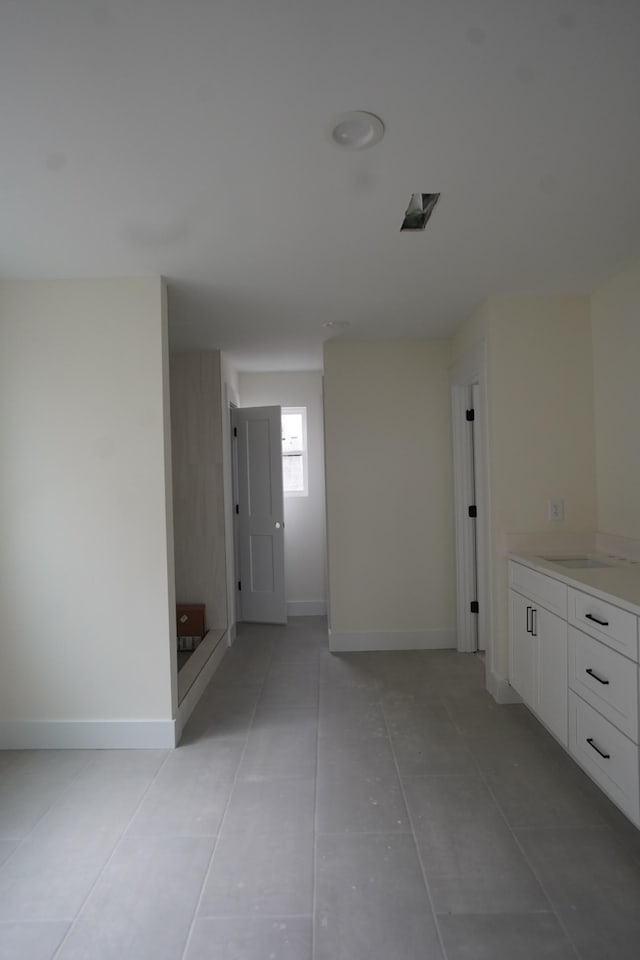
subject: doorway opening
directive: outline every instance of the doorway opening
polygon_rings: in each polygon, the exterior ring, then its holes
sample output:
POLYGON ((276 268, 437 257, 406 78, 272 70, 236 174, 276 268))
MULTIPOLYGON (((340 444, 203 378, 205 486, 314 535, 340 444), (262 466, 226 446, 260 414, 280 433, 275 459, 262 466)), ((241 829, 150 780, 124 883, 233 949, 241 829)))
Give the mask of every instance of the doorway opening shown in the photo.
MULTIPOLYGON (((263 419, 264 408, 277 407, 280 411, 277 451, 274 446, 270 455, 282 472, 282 499, 278 498, 279 515, 273 514, 272 521, 282 523, 284 547, 284 589, 285 615, 275 622, 282 622, 296 617, 327 616, 326 529, 323 385, 322 371, 246 372, 239 371, 236 395, 237 407, 226 420, 231 425, 228 455, 234 475, 230 482, 229 522, 231 529, 230 544, 233 549, 233 576, 230 580, 234 621, 253 620, 264 623, 275 620, 262 614, 259 621, 247 612, 246 578, 260 571, 260 567, 242 569, 240 535, 242 512, 240 446, 246 461, 246 447, 250 440, 256 449, 248 455, 256 468, 260 463, 257 439, 265 430, 252 421, 263 419), (247 416, 250 409, 256 412, 243 436, 237 419, 247 416), (234 424, 239 430, 234 438, 234 424)), ((267 499, 265 490, 256 482, 251 493, 253 510, 258 500, 267 499)), ((269 553, 267 540, 255 544, 257 560, 269 553)), ((262 565, 263 587, 272 588, 267 576, 267 565, 262 565)), ((252 471, 252 475, 256 480, 260 471, 252 471)), ((262 453, 263 467, 268 458, 262 453)))
POLYGON ((283 624, 287 622, 287 608, 285 590, 283 476, 281 406, 235 408, 231 413, 235 496, 234 517, 237 580, 236 603, 238 616, 242 621, 283 624))

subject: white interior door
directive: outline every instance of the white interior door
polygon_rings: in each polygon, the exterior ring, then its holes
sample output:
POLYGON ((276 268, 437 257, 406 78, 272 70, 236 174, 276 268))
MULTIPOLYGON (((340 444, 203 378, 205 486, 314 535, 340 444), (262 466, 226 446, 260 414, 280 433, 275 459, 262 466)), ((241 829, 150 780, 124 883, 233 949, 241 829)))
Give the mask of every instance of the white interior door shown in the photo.
POLYGON ((239 581, 240 620, 273 623, 287 623, 286 607, 284 561, 284 523, 282 467, 281 410, 279 406, 253 408, 237 408, 232 413, 237 461, 237 492, 236 515, 239 581))

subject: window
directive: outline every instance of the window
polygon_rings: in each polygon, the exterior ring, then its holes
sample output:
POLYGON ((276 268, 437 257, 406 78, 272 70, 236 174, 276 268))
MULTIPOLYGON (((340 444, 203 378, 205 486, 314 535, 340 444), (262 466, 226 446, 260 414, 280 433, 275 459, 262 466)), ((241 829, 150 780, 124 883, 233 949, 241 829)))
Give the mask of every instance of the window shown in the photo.
POLYGON ((306 412, 306 407, 283 407, 281 415, 282 431, 283 489, 286 496, 308 496, 307 471, 307 448, 306 437, 307 433, 306 412))

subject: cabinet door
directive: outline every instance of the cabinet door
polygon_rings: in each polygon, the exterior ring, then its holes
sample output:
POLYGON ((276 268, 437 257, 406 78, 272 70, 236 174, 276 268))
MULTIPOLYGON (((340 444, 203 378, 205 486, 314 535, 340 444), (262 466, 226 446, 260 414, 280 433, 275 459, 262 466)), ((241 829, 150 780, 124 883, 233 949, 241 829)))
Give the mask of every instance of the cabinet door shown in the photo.
POLYGON ((531 624, 531 610, 533 606, 532 602, 514 591, 510 589, 510 640, 509 679, 512 686, 520 695, 525 703, 533 709, 537 710, 537 639, 527 630, 527 626, 531 624))
POLYGON ((537 695, 534 707, 540 718, 566 748, 568 744, 568 676, 567 625, 565 621, 541 607, 537 607, 534 616, 534 629, 537 634, 536 642, 538 646, 537 695))

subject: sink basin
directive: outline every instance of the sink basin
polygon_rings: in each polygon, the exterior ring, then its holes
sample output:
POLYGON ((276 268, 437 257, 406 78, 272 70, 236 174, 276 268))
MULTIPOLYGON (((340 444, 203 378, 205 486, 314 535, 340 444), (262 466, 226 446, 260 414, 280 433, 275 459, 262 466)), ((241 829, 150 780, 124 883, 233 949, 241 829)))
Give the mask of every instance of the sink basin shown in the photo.
POLYGON ((596 558, 585 556, 560 557, 554 556, 548 556, 540 558, 546 561, 562 566, 569 569, 596 569, 616 566, 615 561, 608 561, 604 559, 596 558))

